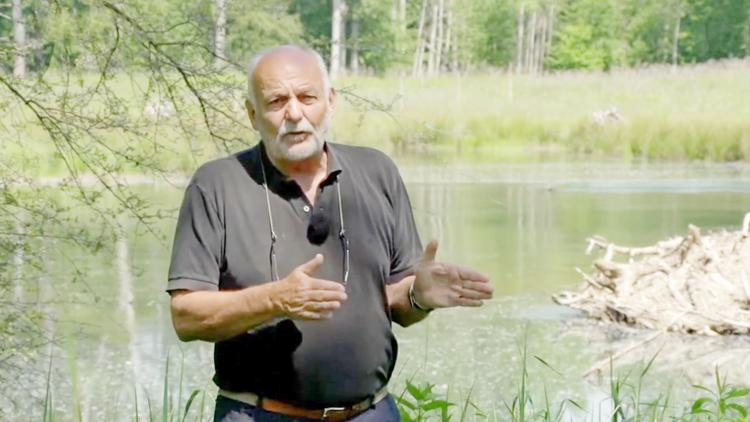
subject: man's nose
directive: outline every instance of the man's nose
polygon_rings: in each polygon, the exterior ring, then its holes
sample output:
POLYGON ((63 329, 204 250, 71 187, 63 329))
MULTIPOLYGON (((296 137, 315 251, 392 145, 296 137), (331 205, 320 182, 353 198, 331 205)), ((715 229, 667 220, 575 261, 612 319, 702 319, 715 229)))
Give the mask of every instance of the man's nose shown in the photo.
POLYGON ((286 120, 296 122, 301 120, 303 116, 302 115, 300 104, 296 98, 292 97, 287 103, 286 108, 286 120))

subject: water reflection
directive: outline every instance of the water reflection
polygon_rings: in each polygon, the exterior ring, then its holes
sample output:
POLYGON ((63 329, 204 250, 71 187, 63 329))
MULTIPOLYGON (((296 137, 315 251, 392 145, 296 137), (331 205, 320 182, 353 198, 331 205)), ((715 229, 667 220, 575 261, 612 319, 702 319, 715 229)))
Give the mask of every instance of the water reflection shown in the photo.
MULTIPOLYGON (((513 401, 522 366, 520 350, 526 345, 530 387, 539 398, 546 387, 552 399, 589 398, 589 415, 604 409, 605 379, 597 375, 584 380, 582 376, 593 365, 611 354, 643 341, 650 333, 616 328, 577 318, 577 314, 551 304, 550 294, 580 282, 574 267, 589 268, 591 259, 583 254, 586 237, 597 233, 623 245, 644 245, 683 231, 690 222, 708 229, 737 226, 742 215, 750 209, 750 171, 747 167, 690 165, 644 166, 545 163, 525 165, 460 164, 412 165, 401 163, 422 240, 439 239, 438 259, 464 263, 490 274, 498 296, 481 309, 454 309, 435 312, 427 321, 408 329, 394 327, 401 346, 392 391, 400 392, 407 378, 431 382, 460 402, 469 394, 482 410, 503 412, 503 402, 513 401)), ((49 336, 75 336, 75 346, 56 351, 54 392, 61 413, 71 415, 78 406, 82 420, 133 420, 137 401, 141 419, 160 412, 164 385, 167 379, 171 407, 182 406, 191 389, 202 388, 209 392, 205 406, 210 407, 212 364, 211 345, 203 343, 180 344, 173 332, 164 288, 170 250, 132 228, 118 237, 112 247, 96 256, 68 249, 66 260, 53 244, 46 245, 52 264, 62 273, 69 259, 88 268, 86 283, 56 286, 80 293, 81 300, 44 309, 49 336), (166 376, 166 356, 170 356, 170 373, 166 376)), ((665 334, 621 357, 621 365, 636 362, 662 349, 650 387, 655 391, 670 384, 688 385, 711 373, 716 362, 747 369, 748 358, 726 358, 722 351, 730 348, 749 357, 747 339, 709 339, 665 334)), ((182 191, 163 186, 144 188, 144 195, 168 208, 177 207, 182 191)), ((18 247, 13 259, 17 281, 24 275, 24 250, 18 247)), ((41 276, 39 293, 50 295, 52 274, 41 276)), ((161 229, 171 237, 174 219, 164 221, 161 229)), ((14 290, 14 295, 29 295, 35 289, 14 290)), ((40 414, 41 407, 34 407, 25 414, 40 414)), ((50 302, 51 296, 43 296, 40 303, 50 302)))

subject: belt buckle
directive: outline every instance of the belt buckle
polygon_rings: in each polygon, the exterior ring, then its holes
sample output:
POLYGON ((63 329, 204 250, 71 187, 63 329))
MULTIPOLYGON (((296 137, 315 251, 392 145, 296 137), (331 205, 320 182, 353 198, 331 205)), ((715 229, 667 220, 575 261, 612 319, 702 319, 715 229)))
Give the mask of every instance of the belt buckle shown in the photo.
POLYGON ((342 413, 342 414, 348 409, 345 407, 327 407, 323 409, 323 413, 321 419, 321 420, 325 420, 327 417, 332 416, 338 413, 342 413))

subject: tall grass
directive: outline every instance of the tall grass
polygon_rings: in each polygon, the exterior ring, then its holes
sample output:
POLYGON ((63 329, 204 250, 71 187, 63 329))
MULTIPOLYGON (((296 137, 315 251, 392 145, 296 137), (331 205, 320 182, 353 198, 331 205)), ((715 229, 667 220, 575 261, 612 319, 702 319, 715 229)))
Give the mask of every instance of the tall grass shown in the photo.
MULTIPOLYGON (((524 422, 559 422, 565 420, 600 422, 653 422, 672 421, 695 422, 750 421, 750 388, 728 385, 716 367, 714 386, 693 385, 694 389, 705 395, 681 406, 673 403, 671 391, 657 392, 655 397, 650 400, 645 399, 644 390, 658 353, 639 366, 617 372, 611 360, 608 383, 608 398, 602 403, 606 405, 603 412, 600 405, 598 414, 586 414, 583 401, 566 398, 557 403, 551 402, 545 386, 542 401, 532 393, 531 383, 538 380, 528 380, 528 352, 525 341, 520 349, 521 367, 518 375, 516 393, 510 403, 504 402, 504 412, 485 412, 472 402, 469 393, 465 399, 463 409, 458 415, 451 410, 458 408, 457 404, 448 400, 446 396, 433 392, 433 385, 428 383, 413 383, 410 379, 398 400, 403 420, 410 422, 470 420, 524 422), (467 419, 467 407, 474 408, 474 418, 467 419)), ((534 356, 537 361, 556 373, 540 356, 534 356)))
MULTIPOLYGON (((335 83, 340 92, 333 131, 336 139, 346 143, 375 146, 391 152, 417 152, 433 149, 463 154, 479 151, 507 157, 534 156, 551 152, 564 155, 687 160, 750 161, 750 70, 750 59, 684 67, 674 71, 667 67, 589 73, 577 72, 532 76, 505 74, 449 75, 430 79, 357 77, 343 78, 335 83), (622 120, 595 124, 592 114, 615 106, 622 120)), ((226 153, 221 146, 212 141, 194 104, 182 110, 183 114, 151 121, 144 114, 145 99, 131 93, 140 91, 134 87, 146 84, 144 75, 115 75, 113 90, 125 100, 124 112, 132 121, 142 125, 143 137, 127 135, 114 127, 103 134, 108 144, 97 159, 114 167, 122 158, 108 150, 120 151, 133 159, 120 170, 136 173, 155 168, 171 172, 189 172, 203 161, 226 153)), ((0 118, 0 125, 6 128, 4 142, 0 142, 0 154, 32 176, 63 175, 67 170, 61 156, 45 133, 19 105, 17 114, 0 118)), ((233 120, 220 128, 224 136, 241 139, 248 145, 258 141, 241 106, 243 74, 231 74, 226 76, 237 89, 227 94, 225 115, 233 120)), ((87 167, 73 157, 68 163, 76 171, 85 172, 87 167)), ((95 75, 81 78, 84 87, 96 81, 95 75)))
MULTIPOLYGON (((473 401, 471 389, 459 404, 450 400, 447 393, 437 393, 432 383, 407 380, 404 389, 396 397, 402 419, 406 422, 450 421, 535 422, 560 422, 566 420, 601 422, 648 422, 675 421, 694 422, 750 421, 750 388, 729 385, 716 367, 714 374, 714 385, 710 387, 701 385, 692 386, 703 395, 681 406, 673 403, 670 391, 658 393, 650 401, 644 399, 644 390, 657 355, 638 367, 617 372, 611 360, 609 370, 607 406, 596 414, 586 414, 585 402, 571 398, 566 398, 558 402, 552 402, 545 386, 541 400, 533 391, 532 384, 543 385, 543 381, 529 379, 527 346, 524 340, 519 350, 521 366, 517 375, 516 393, 510 402, 503 401, 502 411, 498 412, 494 406, 490 412, 483 409, 473 401)), ((164 373, 162 395, 161 412, 154 412, 150 397, 146 395, 147 421, 174 422, 203 421, 211 420, 210 403, 206 403, 206 391, 202 389, 185 390, 180 376, 176 386, 170 382, 170 359, 168 355, 164 373)), ((42 404, 42 421, 49 422, 60 420, 81 420, 80 405, 75 403, 70 407, 78 413, 66 416, 55 413, 53 404, 52 365, 50 360, 45 396, 42 404)), ((131 416, 125 415, 124 420, 142 421, 138 401, 137 386, 133 386, 134 411, 131 416)), ((535 360, 557 374, 561 374, 541 357, 534 355, 535 360)), ((115 420, 113 414, 107 414, 107 420, 115 420)), ((72 395, 71 400, 78 400, 80 396, 72 395)))
POLYGON ((750 87, 750 61, 733 61, 682 68, 675 72, 667 68, 613 71, 606 73, 563 73, 536 77, 505 74, 443 77, 422 81, 414 79, 384 80, 365 78, 343 80, 337 85, 384 105, 394 104, 389 115, 369 113, 358 101, 347 103, 345 95, 335 128, 338 137, 358 143, 418 149, 424 146, 441 146, 462 151, 473 149, 517 150, 521 146, 529 151, 554 150, 581 155, 599 155, 630 158, 681 159, 700 159, 721 161, 750 160, 750 87), (593 113, 617 108, 620 121, 611 119, 603 124, 594 123, 593 113))

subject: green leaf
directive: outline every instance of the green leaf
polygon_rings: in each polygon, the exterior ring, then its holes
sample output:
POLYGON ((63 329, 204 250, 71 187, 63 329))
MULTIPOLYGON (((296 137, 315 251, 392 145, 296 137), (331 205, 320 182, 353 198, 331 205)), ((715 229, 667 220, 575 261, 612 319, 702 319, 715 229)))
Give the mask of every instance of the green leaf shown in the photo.
POLYGON ((535 360, 536 359, 545 366, 549 369, 556 373, 557 375, 562 376, 563 376, 563 374, 554 368, 548 363, 543 359, 537 355, 534 355, 535 360))
POLYGON ((570 403, 574 406, 580 410, 585 410, 582 405, 575 401, 571 399, 566 399, 563 401, 566 401, 570 403))
POLYGON ((415 404, 404 398, 398 397, 397 400, 398 404, 405 407, 409 408, 411 410, 416 410, 417 408, 416 404, 415 404))
POLYGON ((426 411, 430 411, 436 409, 438 409, 447 408, 451 406, 455 406, 456 405, 445 400, 437 399, 439 400, 433 400, 429 402, 422 406, 422 409, 426 411))
POLYGON ((743 417, 747 417, 748 413, 747 409, 741 405, 736 403, 732 403, 727 405, 727 407, 734 410, 738 413, 743 417))
POLYGON ((734 388, 730 390, 729 390, 725 396, 725 398, 729 399, 739 397, 745 396, 749 394, 750 394, 750 388, 734 388))
POLYGON ((425 392, 413 384, 409 383, 408 382, 406 388, 410 395, 418 401, 422 401, 425 397, 425 392))
POLYGON ((704 386, 696 384, 694 384, 693 387, 694 388, 702 390, 711 393, 713 396, 713 391, 710 389, 704 386))
POLYGON ((195 389, 191 394, 185 406, 185 407, 182 420, 183 422, 187 420, 187 416, 190 409, 192 403, 197 396, 200 392, 200 390, 199 389, 195 389))
POLYGON ((710 413, 709 411, 703 408, 704 404, 705 404, 713 402, 713 399, 708 397, 701 397, 693 402, 693 404, 691 407, 691 413, 693 414, 704 413, 710 413))

